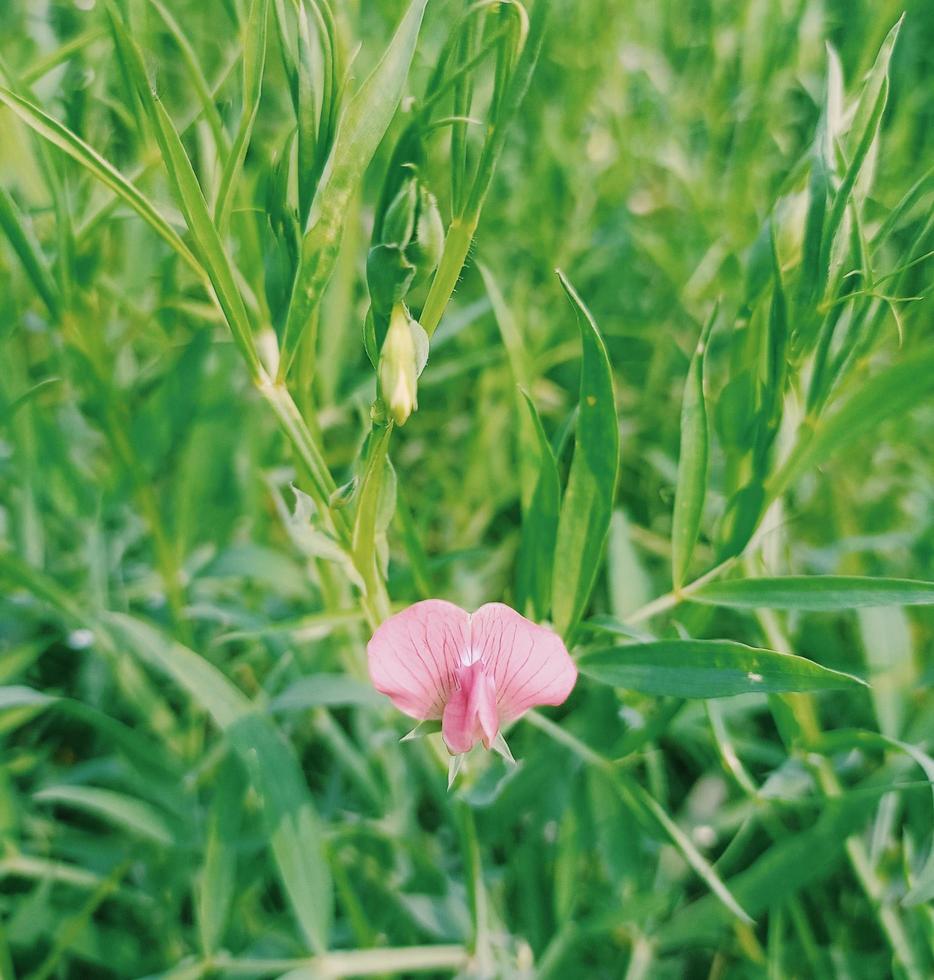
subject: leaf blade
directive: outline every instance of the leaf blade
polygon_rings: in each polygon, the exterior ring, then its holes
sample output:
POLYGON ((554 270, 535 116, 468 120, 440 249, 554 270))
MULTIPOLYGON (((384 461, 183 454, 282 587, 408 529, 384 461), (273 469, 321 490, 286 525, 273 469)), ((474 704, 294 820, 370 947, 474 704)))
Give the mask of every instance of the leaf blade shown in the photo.
POLYGON ((537 473, 528 504, 523 514, 516 574, 516 598, 520 610, 530 604, 537 619, 548 617, 552 584, 552 571, 551 562, 555 549, 560 506, 560 483, 556 460, 531 397, 522 391, 528 410, 535 446, 537 473))
POLYGON ((681 418, 681 440, 671 536, 673 588, 677 591, 684 582, 698 537, 703 513, 709 460, 709 443, 708 416, 704 391, 704 368, 708 341, 716 313, 708 318, 690 362, 683 396, 681 418))
POLYGON ((599 682, 651 695, 687 698, 717 698, 749 693, 775 693, 813 691, 866 685, 862 681, 851 675, 826 668, 802 657, 754 647, 727 640, 663 640, 626 645, 587 653, 577 662, 581 672, 599 682))
POLYGON ((0 86, 0 101, 15 113, 32 130, 84 167, 88 172, 122 199, 162 238, 167 242, 200 277, 205 275, 201 265, 176 232, 139 189, 102 156, 68 128, 28 100, 0 86))
POLYGON ((934 582, 903 579, 853 576, 782 576, 711 582, 693 591, 686 597, 692 602, 746 609, 793 609, 805 611, 832 611, 872 607, 934 604, 934 582))
POLYGON ((619 437, 611 368, 606 348, 591 314, 566 277, 559 271, 559 279, 576 312, 583 345, 579 402, 580 408, 574 454, 558 521, 552 583, 552 615, 557 631, 566 637, 582 616, 597 576, 599 561, 611 520, 619 463, 619 437))

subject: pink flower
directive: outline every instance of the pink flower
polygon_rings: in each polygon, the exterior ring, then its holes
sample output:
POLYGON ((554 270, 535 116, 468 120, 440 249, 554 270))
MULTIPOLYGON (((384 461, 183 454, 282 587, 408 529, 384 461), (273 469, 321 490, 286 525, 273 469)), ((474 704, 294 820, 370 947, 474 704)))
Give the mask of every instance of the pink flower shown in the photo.
POLYGON ((471 615, 452 603, 435 599, 418 602, 388 619, 376 631, 368 645, 369 670, 375 689, 389 696, 398 709, 419 720, 441 720, 442 737, 453 756, 468 752, 478 741, 508 753, 499 729, 536 705, 561 705, 574 687, 578 672, 561 639, 551 630, 534 624, 504 604, 490 602, 471 615))

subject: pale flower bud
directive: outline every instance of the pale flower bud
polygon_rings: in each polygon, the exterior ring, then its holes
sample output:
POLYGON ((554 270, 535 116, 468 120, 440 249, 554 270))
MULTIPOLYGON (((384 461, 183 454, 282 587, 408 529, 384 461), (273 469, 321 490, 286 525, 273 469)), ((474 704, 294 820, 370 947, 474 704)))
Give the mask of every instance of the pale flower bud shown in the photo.
POLYGON ((390 414, 397 425, 403 425, 417 406, 417 379, 419 371, 418 357, 412 323, 404 304, 398 302, 393 308, 387 333, 381 351, 379 365, 379 378, 382 397, 390 414))

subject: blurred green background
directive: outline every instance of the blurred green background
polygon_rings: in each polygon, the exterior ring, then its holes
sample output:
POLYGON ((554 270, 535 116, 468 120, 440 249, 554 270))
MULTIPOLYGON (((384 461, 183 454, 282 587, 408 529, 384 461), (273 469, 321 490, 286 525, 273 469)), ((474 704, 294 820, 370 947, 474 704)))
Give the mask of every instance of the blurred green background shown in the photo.
MULTIPOLYGON (((553 270, 564 269, 595 317, 612 363, 622 454, 612 522, 588 614, 635 619, 661 637, 721 637, 796 653, 871 681, 872 689, 692 702, 581 682, 568 704, 509 734, 518 768, 481 756, 448 794, 441 748, 431 740, 397 744, 408 725, 365 684, 366 617, 350 574, 309 516, 307 479, 201 282, 137 214, 7 108, 0 108, 0 184, 5 194, 0 264, 0 977, 467 975, 559 977, 928 977, 934 969, 930 866, 934 724, 931 610, 892 607, 821 613, 727 610, 683 603, 642 619, 640 608, 668 592, 682 391, 700 328, 716 308, 706 372, 713 449, 695 571, 742 550, 744 572, 934 577, 934 409, 930 281, 934 192, 934 8, 927 2, 552 2, 545 43, 527 95, 511 124, 465 271, 433 339, 415 414, 391 441, 398 496, 388 529, 388 595, 395 605, 439 595, 471 609, 488 600, 513 602, 523 517, 520 380, 529 390, 566 474, 580 367, 580 335, 553 270), (885 111, 848 203, 842 255, 821 302, 808 303, 805 231, 830 44, 843 70, 837 188, 846 168, 860 86, 904 8, 885 111), (736 527, 743 488, 772 480, 802 417, 845 410, 873 376, 909 365, 845 418, 839 448, 797 471, 750 547, 736 527), (784 275, 793 337, 770 419, 747 384, 784 275), (829 358, 841 370, 821 384, 814 335, 843 310, 829 358), (710 891, 724 883, 756 922, 746 924, 710 891)), ((151 129, 100 2, 9 0, 0 5, 0 82, 55 117, 134 181, 190 243, 151 129)), ((305 344, 291 391, 339 486, 354 477, 376 390, 363 342, 367 250, 391 153, 412 108, 407 98, 352 201, 315 341, 305 344)), ((217 133, 236 134, 249 3, 130 0, 117 4, 177 127, 203 187, 218 186, 217 133)), ((273 345, 289 274, 274 208, 294 125, 279 37, 270 25, 263 93, 225 234, 262 352, 273 345)), ((338 29, 357 80, 376 63, 406 5, 335 0, 338 29)), ((462 3, 430 0, 405 91, 418 103, 462 3)), ((452 158, 446 131, 426 143, 424 179, 450 221, 452 158)), ((487 61, 476 68, 481 107, 494 70, 487 61)), ((466 126, 471 160, 483 126, 466 126)))

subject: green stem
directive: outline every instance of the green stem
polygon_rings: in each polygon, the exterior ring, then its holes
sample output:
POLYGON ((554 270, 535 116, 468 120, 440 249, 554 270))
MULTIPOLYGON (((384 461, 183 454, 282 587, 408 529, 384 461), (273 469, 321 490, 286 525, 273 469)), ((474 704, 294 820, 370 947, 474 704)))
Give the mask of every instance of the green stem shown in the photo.
MULTIPOLYGON (((285 383, 272 381, 264 374, 257 382, 257 389, 272 409, 283 431, 291 443, 301 464, 310 478, 310 494, 319 512, 329 523, 341 547, 352 558, 352 534, 349 522, 343 511, 330 507, 330 497, 337 487, 318 443, 304 419, 285 383)), ((381 576, 361 569, 366 585, 366 593, 360 601, 370 629, 375 629, 390 613, 390 604, 386 585, 381 576)))
POLYGON ((248 959, 219 956, 212 959, 208 966, 230 976, 248 976, 280 974, 295 970, 302 970, 323 980, 356 976, 369 976, 391 972, 398 974, 448 970, 452 971, 461 970, 468 966, 468 954, 462 945, 428 945, 420 946, 363 950, 337 951, 305 959, 248 959))
POLYGON ((430 338, 435 331, 454 291, 466 260, 477 224, 477 216, 471 217, 454 217, 448 229, 440 262, 432 282, 429 293, 418 320, 430 338))
POLYGON ((731 557, 720 563, 690 583, 677 590, 673 590, 651 601, 628 615, 624 621, 628 624, 635 624, 651 618, 676 606, 694 592, 729 568, 737 558, 731 557))
POLYGON ((465 875, 472 924, 473 934, 467 948, 476 965, 477 972, 484 976, 492 964, 489 937, 489 911, 485 886, 479 842, 473 812, 467 803, 459 802, 457 806, 465 875))
POLYGON ((272 409, 283 431, 291 443, 298 458, 311 480, 310 493, 321 514, 330 521, 342 545, 349 549, 350 541, 350 527, 344 514, 330 507, 330 496, 336 489, 336 484, 325 461, 323 454, 285 384, 273 382, 263 374, 256 383, 258 391, 272 409))

